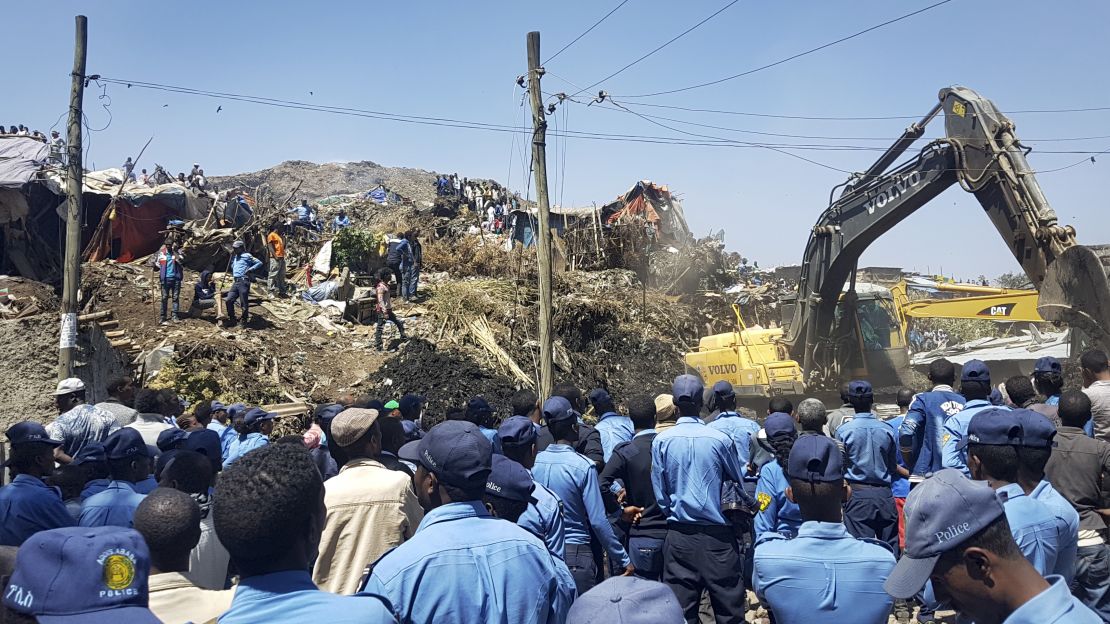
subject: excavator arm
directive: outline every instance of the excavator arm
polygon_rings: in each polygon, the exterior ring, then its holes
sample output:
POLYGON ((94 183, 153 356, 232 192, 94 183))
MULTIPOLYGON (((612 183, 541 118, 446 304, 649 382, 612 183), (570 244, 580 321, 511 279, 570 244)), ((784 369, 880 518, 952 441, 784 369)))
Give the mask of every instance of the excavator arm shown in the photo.
POLYGON ((1041 190, 1014 133, 1014 125, 990 101, 962 86, 941 89, 938 104, 919 122, 915 124, 865 172, 850 179, 840 196, 821 214, 807 242, 792 320, 784 340, 794 358, 801 360, 809 382, 836 382, 833 328, 838 300, 861 255, 875 240, 951 186, 957 184, 974 195, 1028 277, 1041 293, 1039 311, 1047 320, 1081 325, 1096 341, 1106 343, 1107 314, 1110 310, 1110 292, 1101 258, 1096 251, 1076 244, 1074 228, 1061 226, 1041 190), (943 109, 947 137, 928 143, 914 159, 887 171, 924 132, 925 126, 943 109))

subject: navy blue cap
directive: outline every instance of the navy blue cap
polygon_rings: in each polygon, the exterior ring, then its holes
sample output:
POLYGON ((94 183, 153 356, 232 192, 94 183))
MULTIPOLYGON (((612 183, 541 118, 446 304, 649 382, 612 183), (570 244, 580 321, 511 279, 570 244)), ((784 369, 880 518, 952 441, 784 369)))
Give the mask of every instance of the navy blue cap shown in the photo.
POLYGON ((712 388, 712 392, 714 396, 725 399, 735 397, 735 391, 733 385, 729 382, 725 380, 720 380, 715 383, 712 388))
POLYGON ((980 360, 972 359, 963 364, 961 375, 961 382, 977 382, 990 383, 990 372, 988 366, 980 360))
POLYGON ((397 454, 400 459, 418 464, 421 463, 420 454, 420 445, 423 438, 411 440, 400 447, 397 454))
POLYGON ((910 598, 923 588, 931 575, 937 561, 943 553, 955 548, 988 526, 1004 514, 1002 503, 993 489, 986 482, 967 479, 958 469, 942 469, 910 491, 904 508, 906 544, 904 552, 884 584, 885 592, 898 599, 910 598))
POLYGON ((1057 433, 1057 429, 1047 417, 1031 409, 1013 409, 1012 413, 1022 428, 1022 435, 1021 446, 1029 448, 1051 448, 1055 446, 1054 439, 1057 433))
POLYGON ((682 609, 674 593, 667 585, 633 576, 614 576, 597 585, 580 596, 569 609, 566 624, 647 624, 680 623, 685 621, 682 609))
POLYGON ((154 465, 154 478, 159 481, 163 471, 179 453, 180 449, 173 448, 159 454, 155 460, 154 465))
POLYGON ((111 526, 98 527, 71 527, 38 532, 27 539, 19 550, 13 575, 3 593, 5 606, 13 611, 34 616, 41 624, 143 624, 160 622, 148 609, 149 552, 143 537, 134 529, 111 526))
POLYGON ((1021 445, 1023 434, 1021 424, 1013 411, 1004 407, 988 407, 974 414, 968 424, 966 436, 958 444, 958 449, 965 449, 969 444, 992 445, 1021 445))
POLYGON ((576 419, 578 415, 566 398, 558 396, 554 396, 545 401, 542 408, 544 418, 547 423, 558 422, 571 419, 576 419))
POLYGON ((98 463, 107 462, 108 458, 104 445, 98 442, 89 442, 74 455, 72 463, 75 465, 81 465, 91 463, 98 463))
POLYGON ((852 380, 848 386, 848 394, 849 398, 866 399, 873 397, 873 389, 871 383, 865 380, 852 380))
POLYGON ((230 405, 226 406, 226 410, 228 415, 228 418, 233 421, 236 417, 244 412, 247 408, 245 404, 241 403, 235 403, 230 405))
POLYGON ((795 422, 791 415, 783 412, 776 412, 769 415, 765 421, 764 426, 765 433, 768 438, 779 434, 796 433, 795 422))
POLYGON ((123 459, 137 457, 151 457, 150 452, 141 435, 137 430, 129 427, 124 427, 110 434, 104 443, 105 451, 109 460, 123 459))
POLYGON ((533 478, 524 466, 500 454, 494 454, 491 460, 491 469, 487 478, 486 487, 487 494, 497 497, 520 502, 529 502, 534 501, 531 495, 535 488, 533 478))
POLYGON ((537 437, 536 428, 531 419, 526 416, 516 415, 506 419, 497 430, 497 437, 500 439, 502 446, 517 447, 529 446, 535 443, 537 437))
POLYGON ((64 442, 51 439, 44 426, 38 423, 29 421, 23 421, 12 426, 4 433, 12 445, 35 443, 46 444, 54 446, 60 446, 64 442))
POLYGON ((227 411, 228 408, 224 404, 217 400, 213 400, 210 402, 211 410, 212 412, 221 411, 227 411))
POLYGON ((423 404, 426 403, 426 398, 422 396, 413 394, 405 394, 398 402, 398 408, 401 412, 402 416, 413 419, 418 415, 423 404))
POLYGON ((326 423, 332 420, 346 408, 341 404, 334 403, 317 406, 314 412, 314 417, 326 423))
POLYGON ((431 429, 419 442, 418 459, 425 468, 434 473, 442 482, 459 487, 470 487, 477 483, 485 483, 491 467, 492 445, 474 424, 468 421, 453 420, 440 423, 431 429))
POLYGON ((686 374, 675 378, 672 385, 672 392, 673 400, 676 405, 684 401, 689 402, 701 402, 703 397, 704 385, 698 376, 686 374))
POLYGON ((787 475, 791 478, 811 482, 837 482, 843 479, 844 472, 841 453, 834 440, 822 435, 806 435, 797 439, 792 447, 787 464, 787 475))
POLYGON ((413 420, 402 420, 401 422, 404 436, 407 441, 419 440, 423 437, 424 433, 417 421, 413 420))
POLYGON ((480 414, 485 415, 493 414, 494 410, 484 398, 480 396, 475 396, 469 400, 466 409, 466 415, 476 415, 480 414))
POLYGON ((1060 362, 1057 358, 1050 356, 1042 356, 1036 360, 1033 372, 1036 373, 1047 373, 1051 372, 1058 373, 1062 373, 1062 366, 1060 362))
POLYGON ((272 412, 268 412, 260 407, 253 407, 244 416, 244 425, 251 426, 256 423, 267 420, 272 420, 276 418, 277 414, 272 412))
POLYGON ((212 464, 214 473, 220 471, 222 467, 222 459, 221 442, 219 434, 213 430, 205 429, 189 432, 181 449, 197 452, 207 457, 212 464))
POLYGON ((1000 390, 996 387, 992 389, 990 394, 988 398, 989 403, 994 406, 1005 406, 1005 398, 1000 390))
POLYGON ((591 390, 588 396, 588 399, 591 404, 595 406, 600 405, 607 405, 613 402, 611 395, 603 388, 596 388, 591 390))
POLYGON ((159 451, 165 452, 178 447, 182 443, 187 439, 189 434, 183 430, 178 428, 168 428, 159 433, 156 443, 159 451))

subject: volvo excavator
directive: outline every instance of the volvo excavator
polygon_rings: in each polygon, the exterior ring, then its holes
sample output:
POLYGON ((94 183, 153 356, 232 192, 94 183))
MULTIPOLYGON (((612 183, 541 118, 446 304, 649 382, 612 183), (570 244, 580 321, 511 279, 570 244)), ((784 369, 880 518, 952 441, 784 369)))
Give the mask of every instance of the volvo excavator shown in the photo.
POLYGON ((864 172, 855 174, 832 192, 842 189, 814 225, 805 249, 796 298, 782 303, 785 329, 755 338, 742 331, 703 338, 698 352, 687 354, 687 364, 701 373, 707 383, 726 378, 748 396, 798 392, 798 388, 833 388, 845 379, 867 377, 877 386, 905 385, 910 360, 891 299, 856 286, 857 262, 871 243, 956 183, 974 196, 1038 292, 1037 310, 1043 319, 1081 331, 1094 344, 1110 345, 1110 289, 1105 272, 1110 265, 1110 246, 1079 246, 1072 226, 1061 226, 1025 157, 1029 151, 1015 135, 1015 125, 988 100, 967 87, 955 86, 940 90, 938 103, 918 122, 914 124, 864 172), (931 141, 905 163, 894 166, 943 110, 946 137, 931 141), (775 348, 751 349, 755 341, 773 344, 775 348), (742 388, 745 381, 758 383, 756 387, 742 388), (772 366, 781 380, 776 384, 772 366))

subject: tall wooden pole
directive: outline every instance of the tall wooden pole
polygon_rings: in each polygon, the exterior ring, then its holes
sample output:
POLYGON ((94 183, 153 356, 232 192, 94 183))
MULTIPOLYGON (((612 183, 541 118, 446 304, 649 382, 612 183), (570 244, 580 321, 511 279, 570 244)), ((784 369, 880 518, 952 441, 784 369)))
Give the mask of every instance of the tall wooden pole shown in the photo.
POLYGON ((78 293, 80 281, 80 255, 81 239, 80 218, 82 203, 83 171, 82 164, 82 108, 87 52, 87 17, 79 14, 75 19, 75 47, 67 138, 67 210, 65 254, 64 258, 58 376, 62 379, 73 376, 73 363, 76 346, 78 293))
POLYGON ((542 401, 550 396, 553 388, 552 284, 552 247, 550 225, 550 212, 546 166, 546 123, 539 80, 544 72, 540 65, 540 32, 534 31, 527 34, 528 86, 533 117, 533 128, 532 151, 538 207, 538 226, 539 231, 537 255, 538 259, 540 300, 539 308, 540 374, 538 392, 542 401))

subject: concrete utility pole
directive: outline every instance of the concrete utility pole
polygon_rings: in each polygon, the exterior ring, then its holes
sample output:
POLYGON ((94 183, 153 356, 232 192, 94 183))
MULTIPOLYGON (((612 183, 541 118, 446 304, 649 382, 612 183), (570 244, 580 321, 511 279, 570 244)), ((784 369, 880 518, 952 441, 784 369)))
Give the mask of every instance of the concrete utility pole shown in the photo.
POLYGON ((80 253, 81 241, 80 218, 82 203, 83 173, 82 162, 82 108, 87 52, 87 17, 79 14, 75 19, 75 47, 67 138, 67 214, 62 301, 58 375, 60 379, 72 377, 74 354, 76 348, 78 291, 80 283, 80 253))
POLYGON ((546 166, 546 123, 539 80, 544 72, 540 65, 540 32, 534 31, 527 34, 528 86, 533 117, 533 161, 538 207, 538 227, 539 233, 537 254, 538 260, 540 301, 539 306, 540 376, 538 390, 541 402, 551 395, 553 387, 552 283, 552 246, 549 216, 550 212, 546 166))

